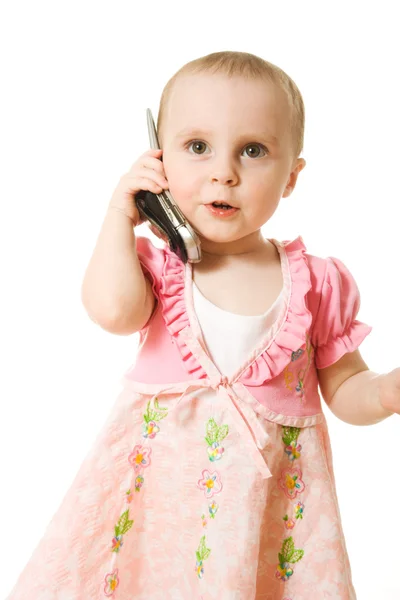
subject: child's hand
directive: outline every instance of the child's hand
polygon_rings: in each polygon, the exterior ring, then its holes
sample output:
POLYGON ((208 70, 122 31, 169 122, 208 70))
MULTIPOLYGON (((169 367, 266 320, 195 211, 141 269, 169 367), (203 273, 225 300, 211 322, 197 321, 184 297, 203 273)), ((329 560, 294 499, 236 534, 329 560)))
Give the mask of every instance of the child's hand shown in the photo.
POLYGON ((394 413, 400 414, 400 368, 397 368, 383 376, 380 385, 380 401, 382 406, 387 410, 394 413))
POLYGON ((112 196, 109 207, 116 209, 126 214, 132 220, 135 227, 144 222, 140 215, 135 202, 135 195, 141 190, 147 190, 156 193, 160 193, 164 189, 168 189, 168 183, 165 177, 164 166, 160 158, 162 153, 162 149, 150 149, 141 156, 132 166, 130 171, 122 176, 112 196))

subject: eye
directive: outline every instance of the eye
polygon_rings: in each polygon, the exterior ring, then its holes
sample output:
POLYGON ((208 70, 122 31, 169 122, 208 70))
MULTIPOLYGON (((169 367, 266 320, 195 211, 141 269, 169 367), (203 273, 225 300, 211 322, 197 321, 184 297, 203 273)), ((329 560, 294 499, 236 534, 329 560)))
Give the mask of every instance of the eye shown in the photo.
MULTIPOLYGON (((253 158, 257 158, 261 156, 265 156, 268 152, 267 148, 266 148, 260 144, 254 143, 246 145, 244 151, 250 150, 248 156, 253 158)), ((201 141, 196 140, 189 143, 187 147, 189 148, 193 148, 193 153, 200 155, 204 153, 204 150, 206 147, 208 145, 201 141)))
POLYGON ((265 156, 268 152, 266 148, 259 144, 248 144, 244 150, 245 152, 249 149, 255 150, 255 152, 252 151, 248 156, 253 157, 260 157, 260 153, 259 152, 261 148, 261 151, 265 153, 261 156, 265 156))
POLYGON ((202 152, 197 152, 197 150, 201 149, 202 145, 204 147, 207 145, 203 142, 199 141, 192 141, 194 142, 190 142, 188 146, 189 148, 194 147, 196 148, 195 154, 202 154, 202 152))

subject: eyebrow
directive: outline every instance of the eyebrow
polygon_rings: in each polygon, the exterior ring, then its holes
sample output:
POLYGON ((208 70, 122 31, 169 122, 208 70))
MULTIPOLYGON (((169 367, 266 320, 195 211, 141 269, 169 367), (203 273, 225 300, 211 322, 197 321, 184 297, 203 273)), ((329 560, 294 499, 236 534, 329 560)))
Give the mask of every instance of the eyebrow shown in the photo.
MULTIPOLYGON (((195 129, 188 128, 180 131, 175 137, 178 139, 185 137, 205 136, 206 137, 211 136, 212 132, 207 130, 195 129)), ((248 138, 254 140, 258 138, 262 138, 266 140, 266 141, 270 141, 276 144, 280 144, 278 138, 266 132, 261 131, 255 134, 244 134, 239 138, 248 138)))

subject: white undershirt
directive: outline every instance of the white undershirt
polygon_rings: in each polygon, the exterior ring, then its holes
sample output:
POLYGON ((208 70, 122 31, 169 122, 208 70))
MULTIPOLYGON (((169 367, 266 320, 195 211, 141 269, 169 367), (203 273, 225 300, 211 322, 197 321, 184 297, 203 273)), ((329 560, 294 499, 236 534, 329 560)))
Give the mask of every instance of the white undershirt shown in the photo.
POLYGON ((220 372, 228 377, 234 374, 237 370, 248 358, 250 354, 276 320, 281 310, 285 295, 283 289, 278 297, 268 311, 261 315, 253 316, 238 315, 224 310, 218 307, 205 298, 193 280, 193 296, 194 308, 204 339, 211 357, 220 372))

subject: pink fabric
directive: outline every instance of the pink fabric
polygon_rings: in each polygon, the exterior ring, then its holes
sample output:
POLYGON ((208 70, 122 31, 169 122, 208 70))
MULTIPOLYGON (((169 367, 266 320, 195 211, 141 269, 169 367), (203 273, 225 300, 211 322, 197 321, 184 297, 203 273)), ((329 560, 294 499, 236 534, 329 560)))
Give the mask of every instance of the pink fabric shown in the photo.
POLYGON ((105 424, 55 515, 7 600, 96 600, 110 597, 114 600, 291 600, 356 599, 337 500, 329 436, 320 402, 315 362, 318 354, 320 366, 355 348, 372 328, 355 320, 360 298, 352 276, 337 259, 321 259, 307 254, 301 237, 291 242, 278 243, 288 301, 274 329, 230 380, 219 373, 204 348, 190 297, 191 268, 182 264, 167 248, 156 250, 147 238, 138 239, 138 256, 158 298, 157 307, 142 333, 138 359, 122 378, 123 388, 105 424), (204 400, 207 391, 215 391, 212 401, 204 400))
POLYGON ((372 329, 356 319, 360 306, 360 296, 358 287, 352 275, 345 265, 337 258, 329 257, 326 261, 325 274, 322 284, 320 302, 313 329, 312 343, 316 350, 315 359, 317 368, 321 369, 329 366, 338 360, 346 353, 354 351, 372 329))
MULTIPOLYGON (((274 412, 288 417, 311 416, 321 411, 316 369, 330 366, 347 352, 354 351, 373 328, 355 319, 360 305, 359 291, 351 274, 338 259, 330 258, 324 259, 308 254, 303 239, 299 236, 294 240, 280 243, 273 239, 280 253, 283 279, 288 298, 288 307, 282 311, 273 328, 249 356, 246 362, 231 379, 238 380, 247 386, 257 401, 274 412), (300 357, 293 353, 303 351, 300 357), (294 393, 299 386, 301 391, 294 393)), ((192 269, 190 264, 184 265, 168 247, 157 249, 147 237, 137 237, 137 251, 146 275, 153 284, 153 290, 158 300, 157 306, 151 318, 141 332, 141 347, 134 365, 126 373, 126 378, 147 383, 157 382, 164 383, 179 381, 189 378, 200 379, 206 377, 204 370, 180 334, 187 326, 194 338, 201 339, 201 331, 194 312, 191 287, 192 269), (158 346, 160 359, 154 372, 154 362, 158 346)))

